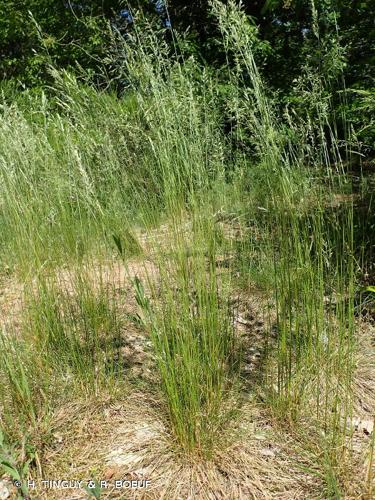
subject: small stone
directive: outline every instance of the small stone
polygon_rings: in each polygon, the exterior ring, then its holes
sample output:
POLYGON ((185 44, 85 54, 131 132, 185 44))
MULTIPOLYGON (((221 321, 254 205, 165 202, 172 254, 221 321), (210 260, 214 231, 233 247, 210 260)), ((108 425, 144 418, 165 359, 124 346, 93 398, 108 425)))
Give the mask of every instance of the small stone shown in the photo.
POLYGON ((263 456, 272 457, 274 457, 276 453, 275 452, 275 451, 270 448, 263 448, 265 449, 261 449, 260 452, 263 456))
POLYGON ((59 433, 57 432, 53 434, 53 436, 55 440, 55 442, 61 444, 63 441, 63 436, 59 433))
POLYGON ((4 500, 10 497, 10 491, 8 487, 9 485, 8 481, 0 480, 0 500, 4 500))
POLYGON ((110 480, 111 479, 117 475, 119 471, 119 468, 115 467, 108 467, 104 472, 103 478, 106 480, 110 480))
POLYGON ((373 432, 374 428, 374 421, 372 420, 363 420, 360 422, 359 429, 364 433, 367 435, 369 435, 373 432))
POLYGON ((369 419, 360 419, 359 417, 355 417, 352 419, 348 419, 347 423, 348 427, 348 428, 352 428, 356 431, 362 432, 367 435, 369 435, 373 432, 374 428, 374 421, 369 419))

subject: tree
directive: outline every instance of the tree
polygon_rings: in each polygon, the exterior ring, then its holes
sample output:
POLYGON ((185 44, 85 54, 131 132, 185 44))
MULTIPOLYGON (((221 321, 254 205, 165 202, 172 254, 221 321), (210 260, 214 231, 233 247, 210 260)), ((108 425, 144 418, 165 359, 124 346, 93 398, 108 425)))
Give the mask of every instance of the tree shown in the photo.
POLYGON ((16 78, 27 84, 35 84, 47 77, 46 69, 48 64, 52 62, 59 67, 65 67, 74 66, 77 62, 87 69, 95 70, 100 60, 105 54, 108 43, 108 21, 120 7, 118 1, 95 0, 91 1, 83 0, 77 2, 58 0, 0 0, 0 74, 3 79, 16 78))

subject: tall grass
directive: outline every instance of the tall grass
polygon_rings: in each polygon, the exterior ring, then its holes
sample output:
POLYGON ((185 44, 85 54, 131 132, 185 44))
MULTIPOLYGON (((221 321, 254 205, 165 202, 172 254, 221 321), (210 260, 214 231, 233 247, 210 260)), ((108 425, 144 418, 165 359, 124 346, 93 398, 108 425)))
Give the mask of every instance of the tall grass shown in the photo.
POLYGON ((149 331, 154 348, 173 431, 177 442, 188 453, 201 455, 207 458, 212 452, 230 413, 227 403, 235 384, 239 361, 230 293, 229 280, 218 275, 216 266, 220 237, 214 227, 214 220, 202 214, 193 214, 186 229, 186 223, 173 227, 167 237, 172 239, 167 263, 163 253, 158 249, 157 263, 160 274, 160 290, 151 284, 151 298, 146 297, 141 281, 135 282, 137 301, 145 316, 145 325, 149 331))
POLYGON ((1 424, 8 435, 19 438, 23 432, 40 442, 43 438, 46 423, 52 411, 75 395, 93 397, 105 390, 109 395, 116 386, 126 380, 126 372, 121 353, 123 343, 121 332, 124 322, 124 316, 115 300, 115 288, 121 284, 120 279, 103 281, 104 273, 97 264, 90 272, 82 267, 77 270, 70 270, 63 274, 39 276, 25 287, 22 317, 17 317, 17 324, 9 325, 0 335, 1 348, 0 352, 1 368, 0 384, 1 404, 1 424))
POLYGON ((253 58, 251 30, 244 16, 231 1, 225 8, 220 2, 213 2, 226 44, 237 55, 236 64, 246 70, 252 86, 243 91, 248 106, 241 110, 248 113, 240 120, 248 119, 246 126, 251 134, 265 171, 268 193, 261 200, 267 214, 266 222, 261 228, 273 242, 264 246, 264 251, 274 263, 273 286, 275 301, 277 336, 275 350, 276 374, 265 380, 271 381, 271 405, 278 416, 290 422, 297 422, 301 417, 314 416, 311 422, 317 429, 321 426, 326 438, 327 482, 331 489, 337 487, 331 477, 346 451, 346 437, 350 431, 347 423, 351 418, 352 381, 354 366, 354 293, 355 289, 353 232, 354 228, 352 201, 343 206, 332 208, 332 199, 335 193, 350 192, 350 183, 343 169, 338 138, 335 134, 335 124, 330 121, 329 99, 325 98, 323 107, 321 97, 327 92, 325 75, 315 75, 309 70, 305 76, 311 83, 309 101, 315 121, 299 119, 295 125, 290 120, 287 135, 279 118, 275 114, 253 58), (315 170, 316 180, 312 185, 309 178, 315 170), (301 142, 290 141, 288 137, 299 137, 301 142), (331 164, 338 166, 337 175, 331 164))
POLYGON ((273 305, 276 339, 269 338, 269 352, 262 379, 272 413, 294 430, 302 424, 312 429, 313 440, 324 435, 317 453, 326 470, 328 494, 334 496, 337 465, 345 449, 351 408, 355 348, 354 321, 355 261, 353 209, 349 177, 344 171, 340 145, 330 118, 329 99, 320 104, 325 79, 308 72, 303 77, 313 86, 309 96, 310 116, 300 116, 289 109, 279 112, 257 68, 253 51, 254 29, 234 2, 225 5, 216 1, 212 3, 233 68, 228 66, 227 84, 232 90, 233 101, 227 103, 220 90, 223 79, 193 59, 173 56, 159 35, 147 30, 115 44, 114 56, 127 87, 124 98, 97 91, 68 74, 55 74, 55 88, 10 104, 4 97, 0 119, 0 218, 2 267, 28 283, 20 349, 14 349, 8 335, 2 335, 0 385, 2 398, 11 393, 14 407, 8 414, 6 425, 11 425, 11 412, 18 412, 34 425, 48 400, 49 389, 44 387, 42 372, 67 389, 72 383, 84 390, 98 392, 107 382, 127 375, 118 371, 121 339, 126 335, 118 312, 123 300, 89 272, 119 251, 123 268, 130 270, 129 259, 152 259, 156 269, 144 279, 134 279, 134 290, 142 323, 152 342, 167 418, 176 443, 188 454, 210 457, 232 415, 228 403, 232 404, 240 383, 240 347, 236 330, 234 296, 240 286, 247 292, 260 287, 273 305), (247 137, 253 154, 233 149, 224 132, 225 108, 235 111, 234 137, 247 137), (151 245, 148 255, 137 238, 142 229, 151 245), (336 195, 346 195, 349 203, 333 203, 336 195), (226 232, 217 225, 218 214, 226 220, 226 232), (223 271, 217 263, 227 257, 229 264, 223 271), (235 224, 242 229, 238 233, 229 231, 235 224))

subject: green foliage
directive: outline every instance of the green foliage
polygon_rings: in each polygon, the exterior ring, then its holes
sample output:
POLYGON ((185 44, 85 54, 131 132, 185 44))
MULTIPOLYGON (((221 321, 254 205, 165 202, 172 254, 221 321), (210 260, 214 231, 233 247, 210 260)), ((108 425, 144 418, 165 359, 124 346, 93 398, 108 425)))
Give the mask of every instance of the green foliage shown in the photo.
POLYGON ((0 430, 0 470, 2 469, 5 473, 9 475, 17 486, 19 497, 17 498, 29 498, 29 490, 27 484, 29 469, 30 465, 34 458, 32 455, 20 465, 19 460, 15 455, 15 452, 8 447, 5 442, 5 438, 1 429, 0 430))
POLYGON ((101 491, 100 485, 98 482, 94 482, 94 486, 92 487, 85 486, 85 490, 90 498, 92 497, 96 499, 100 499, 102 490, 101 491))
MULTIPOLYGON (((123 54, 113 51, 113 35, 123 38, 126 30, 126 40, 136 40, 130 50, 141 40, 144 46, 148 44, 148 24, 152 25, 154 32, 159 31, 159 37, 153 41, 159 47, 165 43, 170 47, 164 56, 170 58, 177 54, 191 54, 217 68, 236 65, 236 54, 221 45, 221 29, 212 11, 212 2, 171 0, 168 4, 168 11, 174 30, 173 36, 163 30, 154 8, 149 2, 131 2, 126 7, 133 9, 134 23, 125 29, 120 22, 119 14, 124 5, 118 1, 71 2, 36 0, 29 2, 4 1, 0 3, 3 14, 0 24, 0 49, 2 56, 0 71, 5 80, 13 79, 23 85, 44 85, 51 82, 50 67, 74 69, 82 78, 87 79, 102 87, 107 86, 110 74, 111 86, 122 92, 129 77, 121 73, 124 61, 123 54), (188 36, 180 36, 187 31, 188 36)), ((296 82, 307 67, 319 68, 330 82, 331 90, 341 88, 341 73, 345 76, 348 86, 359 90, 356 94, 348 94, 344 108, 339 97, 334 97, 334 111, 338 113, 350 111, 350 117, 361 132, 357 138, 364 143, 366 150, 373 150, 373 125, 369 121, 369 111, 361 93, 370 92, 373 85, 373 56, 371 48, 375 35, 371 20, 371 2, 352 3, 346 0, 317 2, 309 0, 244 3, 243 11, 247 16, 247 29, 251 34, 253 55, 257 65, 262 69, 265 79, 278 93, 278 100, 292 103, 297 101, 296 82), (362 118, 361 109, 365 111, 362 118)), ((344 129, 340 138, 347 140, 344 129)), ((304 109, 305 103, 300 101, 300 110, 304 109)), ((344 120, 338 126, 344 128, 344 120)))
POLYGON ((118 2, 107 2, 106 6, 101 2, 79 2, 75 3, 59 1, 34 0, 26 2, 2 0, 0 6, 2 14, 0 22, 0 49, 2 56, 0 67, 0 75, 5 79, 15 78, 29 85, 41 84, 48 79, 48 67, 53 64, 59 67, 75 67, 77 62, 88 71, 95 70, 109 45, 108 30, 108 23, 103 14, 110 15, 112 7, 118 8, 118 2))
POLYGON ((348 111, 348 117, 354 129, 356 137, 360 142, 361 150, 362 154, 366 154, 374 148, 375 140, 375 123, 374 119, 375 113, 375 88, 370 88, 366 89, 350 89, 349 93, 353 96, 348 111))
MULTIPOLYGON (((19 338, 1 334, 0 393, 5 409, 4 419, 13 439, 30 429, 36 434, 43 419, 53 408, 52 393, 68 399, 70 391, 96 395, 125 378, 123 345, 127 332, 122 317, 137 317, 137 327, 148 333, 156 367, 147 390, 158 396, 158 406, 178 448, 194 458, 211 458, 225 436, 241 400, 260 395, 275 417, 297 433, 308 430, 302 444, 315 448, 316 466, 327 484, 323 495, 339 495, 342 485, 338 464, 351 436, 346 424, 351 414, 357 341, 354 331, 354 292, 373 244, 373 233, 361 235, 355 221, 359 218, 350 176, 351 156, 342 154, 356 143, 340 140, 336 110, 340 75, 346 71, 348 56, 338 38, 329 38, 337 18, 330 2, 309 6, 309 41, 285 63, 295 62, 298 75, 292 86, 284 73, 279 94, 273 92, 257 63, 270 46, 252 19, 232 1, 224 3, 211 2, 221 52, 230 64, 219 74, 193 57, 172 56, 167 38, 146 21, 127 38, 115 38, 106 62, 125 83, 124 98, 82 83, 71 71, 50 70, 52 82, 47 91, 26 90, 20 97, 11 83, 4 86, 0 120, 0 217, 2 270, 26 283, 19 338), (240 316, 235 307, 243 294, 246 303, 257 297, 267 324, 258 334, 249 324, 240 341, 240 316), (267 346, 254 375, 241 370, 241 350, 259 339, 267 346), (139 314, 124 312, 131 279, 139 314), (116 284, 104 279, 116 271, 116 284), (312 58, 301 61, 308 52, 312 58)), ((290 19, 298 4, 268 2, 264 15, 275 16, 276 9, 287 9, 290 19)), ((301 19, 291 31, 294 45, 301 27, 301 19)), ((361 295, 373 296, 372 286, 368 285, 361 295)), ((365 108, 371 110, 371 96, 366 95, 365 108)), ((287 30, 284 16, 279 29, 287 30)))

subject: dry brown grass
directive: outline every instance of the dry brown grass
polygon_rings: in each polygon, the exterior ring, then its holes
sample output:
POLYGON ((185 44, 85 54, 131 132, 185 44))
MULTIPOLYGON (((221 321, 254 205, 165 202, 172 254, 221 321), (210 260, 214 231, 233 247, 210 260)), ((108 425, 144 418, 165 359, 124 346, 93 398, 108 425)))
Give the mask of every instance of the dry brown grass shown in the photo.
MULTIPOLYGON (((53 423, 55 440, 45 450, 43 476, 48 478, 105 479, 111 485, 116 479, 149 480, 151 484, 147 490, 123 490, 114 488, 103 491, 103 498, 202 499, 260 499, 277 498, 281 499, 314 498, 319 492, 320 483, 313 475, 302 471, 301 464, 309 465, 305 458, 298 456, 297 447, 291 438, 275 430, 272 424, 254 402, 247 402, 241 412, 240 425, 228 430, 211 462, 205 462, 181 456, 173 445, 174 441, 166 426, 163 405, 144 394, 136 391, 111 400, 77 402, 61 409, 56 414, 53 423)), ((66 491, 52 490, 44 491, 40 489, 37 498, 67 498, 66 491)), ((68 498, 86 498, 83 491, 70 492, 68 498)))

